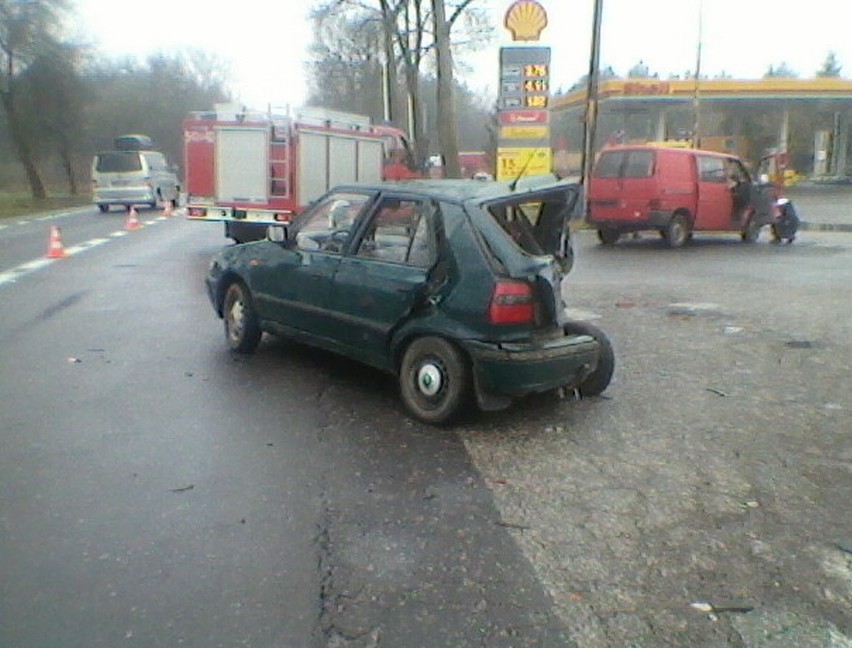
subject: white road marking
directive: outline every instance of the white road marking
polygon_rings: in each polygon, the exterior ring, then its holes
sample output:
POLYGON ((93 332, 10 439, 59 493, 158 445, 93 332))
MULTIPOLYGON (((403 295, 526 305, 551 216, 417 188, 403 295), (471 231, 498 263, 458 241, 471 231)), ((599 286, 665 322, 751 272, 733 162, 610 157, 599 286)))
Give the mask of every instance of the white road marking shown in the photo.
POLYGON ((57 259, 42 258, 34 260, 20 265, 7 271, 0 273, 0 286, 5 284, 14 282, 18 278, 36 271, 54 263, 57 259))
POLYGON ((70 256, 71 255, 77 254, 88 249, 107 243, 110 240, 106 238, 97 238, 72 247, 66 248, 66 254, 70 256))
MULTIPOLYGON (((60 260, 45 257, 28 261, 8 270, 0 272, 0 286, 14 282, 19 278, 44 268, 60 260)), ((126 230, 117 230, 102 238, 96 238, 71 247, 65 248, 66 255, 69 257, 109 242, 112 239, 122 238, 130 233, 126 230)), ((73 212, 62 212, 55 214, 51 214, 26 221, 19 222, 18 224, 25 224, 34 220, 39 221, 50 220, 68 215, 73 212)), ((163 221, 172 219, 161 216, 145 222, 145 225, 153 225, 163 221)), ((9 225, 0 225, 1 230, 9 225)))

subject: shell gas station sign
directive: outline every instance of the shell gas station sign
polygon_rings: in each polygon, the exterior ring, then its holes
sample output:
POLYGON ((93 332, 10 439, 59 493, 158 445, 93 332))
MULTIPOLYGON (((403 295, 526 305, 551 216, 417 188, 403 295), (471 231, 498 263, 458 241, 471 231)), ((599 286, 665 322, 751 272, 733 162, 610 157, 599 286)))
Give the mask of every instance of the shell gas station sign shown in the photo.
MULTIPOLYGON (((497 180, 512 180, 523 175, 547 174, 551 171, 551 158, 549 117, 551 52, 549 47, 512 45, 500 48, 500 78, 498 102, 500 127, 497 153, 497 180)), ((503 24, 511 32, 513 41, 537 41, 547 24, 547 15, 542 5, 534 0, 518 0, 508 7, 503 24)))

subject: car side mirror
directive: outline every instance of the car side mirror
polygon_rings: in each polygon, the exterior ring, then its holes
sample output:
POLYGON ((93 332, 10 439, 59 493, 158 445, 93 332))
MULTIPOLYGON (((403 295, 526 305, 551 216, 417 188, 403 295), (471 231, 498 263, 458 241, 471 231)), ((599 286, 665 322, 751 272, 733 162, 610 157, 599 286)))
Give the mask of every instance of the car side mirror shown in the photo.
POLYGON ((288 234, 286 226, 276 225, 269 225, 266 234, 268 240, 281 244, 285 243, 288 239, 288 234))

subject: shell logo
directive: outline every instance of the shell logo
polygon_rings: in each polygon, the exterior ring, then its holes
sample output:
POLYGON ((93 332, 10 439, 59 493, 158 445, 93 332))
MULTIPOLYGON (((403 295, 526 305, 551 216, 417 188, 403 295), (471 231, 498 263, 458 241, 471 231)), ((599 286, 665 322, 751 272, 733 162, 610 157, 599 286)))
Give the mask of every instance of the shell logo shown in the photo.
POLYGON ((509 7, 505 16, 504 25, 511 33, 514 41, 539 41, 540 34, 547 25, 547 15, 542 5, 534 0, 518 0, 509 7))

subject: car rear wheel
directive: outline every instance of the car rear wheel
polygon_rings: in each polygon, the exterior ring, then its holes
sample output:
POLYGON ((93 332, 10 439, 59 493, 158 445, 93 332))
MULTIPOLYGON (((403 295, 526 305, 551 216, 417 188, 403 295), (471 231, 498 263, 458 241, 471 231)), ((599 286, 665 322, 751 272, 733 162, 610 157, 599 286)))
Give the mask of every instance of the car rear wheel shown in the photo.
POLYGON ((687 220, 683 214, 674 214, 668 224, 664 237, 667 244, 670 248, 678 248, 683 246, 689 239, 689 226, 687 220))
POLYGON ((564 327, 565 333, 576 335, 587 335, 595 339, 599 345, 599 355, 597 367, 577 388, 581 396, 585 397, 598 395, 605 391, 611 381, 615 364, 614 352, 610 341, 606 333, 599 328, 586 322, 569 322, 564 327))
POLYGON ((614 245, 618 241, 620 237, 620 232, 616 230, 612 229, 599 229, 597 233, 599 240, 603 245, 608 246, 614 245))
POLYGON ((448 422, 459 414, 467 401, 470 385, 470 372, 468 363, 461 351, 448 341, 437 337, 423 337, 415 340, 406 349, 402 359, 398 376, 401 394, 404 404, 415 417, 429 424, 443 424, 448 422))
POLYGON ((107 204, 98 204, 97 206, 99 210, 101 213, 105 213, 109 211, 109 205, 107 204))
POLYGON ((243 284, 236 282, 229 286, 225 295, 223 306, 223 315, 226 339, 230 349, 240 353, 251 353, 258 347, 262 334, 258 320, 253 308, 249 291, 243 284))

